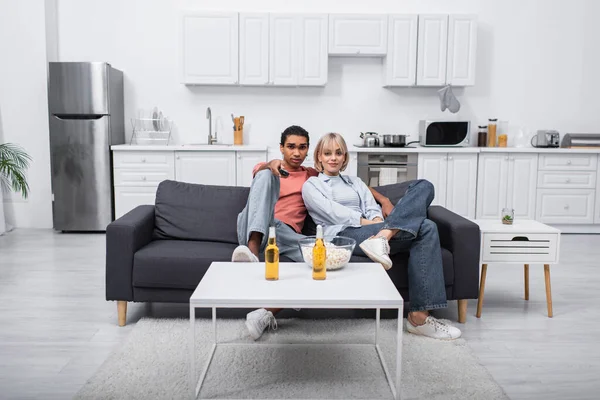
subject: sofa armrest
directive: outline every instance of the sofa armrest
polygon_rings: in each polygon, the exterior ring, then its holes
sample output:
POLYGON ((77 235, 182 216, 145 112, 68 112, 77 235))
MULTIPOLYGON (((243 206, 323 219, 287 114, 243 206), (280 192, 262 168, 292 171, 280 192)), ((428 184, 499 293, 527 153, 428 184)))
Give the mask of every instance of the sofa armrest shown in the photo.
POLYGON ((154 205, 141 205, 109 224, 106 230, 106 300, 118 300, 133 301, 133 294, 132 279, 134 255, 141 248, 151 242, 153 236, 155 209, 154 205))
POLYGON ((480 241, 480 233, 479 226, 473 222, 463 217, 458 215, 443 207, 439 206, 431 206, 428 210, 428 218, 436 223, 440 239, 441 246, 451 252, 453 256, 454 276, 453 295, 454 299, 474 299, 478 297, 479 279, 480 241))

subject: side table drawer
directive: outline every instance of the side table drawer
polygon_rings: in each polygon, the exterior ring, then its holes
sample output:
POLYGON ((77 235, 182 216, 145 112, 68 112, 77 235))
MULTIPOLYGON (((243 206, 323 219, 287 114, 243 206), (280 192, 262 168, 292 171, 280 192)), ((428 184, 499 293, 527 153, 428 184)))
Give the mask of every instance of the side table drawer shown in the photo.
POLYGON ((556 262, 558 251, 558 234, 522 234, 516 233, 512 234, 498 233, 484 233, 482 242, 483 244, 483 252, 482 263, 495 262, 504 262, 533 263, 556 262))

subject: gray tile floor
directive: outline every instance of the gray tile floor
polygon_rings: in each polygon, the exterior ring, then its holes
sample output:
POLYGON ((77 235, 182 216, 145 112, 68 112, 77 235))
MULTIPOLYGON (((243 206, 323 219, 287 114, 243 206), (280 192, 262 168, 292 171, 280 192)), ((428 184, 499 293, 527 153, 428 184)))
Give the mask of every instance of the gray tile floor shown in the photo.
MULTIPOLYGON (((158 304, 148 305, 129 303, 128 325, 120 329, 116 324, 116 304, 104 301, 104 234, 60 234, 45 230, 18 230, 0 237, 0 399, 64 399, 73 396, 130 331, 138 319, 146 315, 187 318, 187 307, 183 305, 158 304)), ((546 313, 543 267, 535 264, 530 267, 530 301, 523 301, 523 267, 491 264, 488 268, 485 303, 481 320, 474 317, 476 301, 469 301, 467 324, 460 326, 468 343, 496 380, 512 399, 598 399, 600 390, 600 347, 596 344, 600 329, 600 235, 562 235, 561 264, 551 267, 554 310, 554 319, 547 318, 546 313)), ((456 304, 451 304, 449 308, 436 315, 456 320, 456 304)))

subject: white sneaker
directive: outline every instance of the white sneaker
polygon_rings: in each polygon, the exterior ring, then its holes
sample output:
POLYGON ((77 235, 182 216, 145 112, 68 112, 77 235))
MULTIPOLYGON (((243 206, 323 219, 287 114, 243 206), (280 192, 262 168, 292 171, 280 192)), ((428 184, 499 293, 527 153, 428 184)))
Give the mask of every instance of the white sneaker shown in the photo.
POLYGON ((269 327, 274 330, 278 329, 277 328, 277 323, 275 318, 272 313, 263 308, 251 312, 247 314, 245 323, 251 337, 255 340, 259 339, 265 329, 269 327))
POLYGON ((244 245, 239 245, 234 251, 232 255, 232 262, 259 262, 258 257, 252 253, 248 247, 244 245))
POLYGON ((447 340, 453 340, 459 338, 461 335, 461 331, 457 328, 440 321, 431 316, 428 316, 423 325, 415 326, 408 320, 406 322, 407 331, 414 334, 425 336, 436 339, 447 340))
POLYGON ((363 251, 371 260, 382 264, 382 265, 387 271, 393 266, 392 262, 389 256, 390 248, 389 244, 386 238, 382 237, 372 237, 359 244, 360 247, 363 251))

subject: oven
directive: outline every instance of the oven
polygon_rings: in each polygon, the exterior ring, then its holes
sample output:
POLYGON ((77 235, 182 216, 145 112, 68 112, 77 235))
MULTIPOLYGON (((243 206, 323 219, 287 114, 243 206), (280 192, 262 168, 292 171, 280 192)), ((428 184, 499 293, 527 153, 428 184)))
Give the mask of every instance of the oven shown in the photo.
POLYGON ((388 153, 380 153, 358 152, 358 175, 368 186, 373 187, 399 183, 411 180, 417 179, 417 153, 404 153, 400 152, 388 153))

